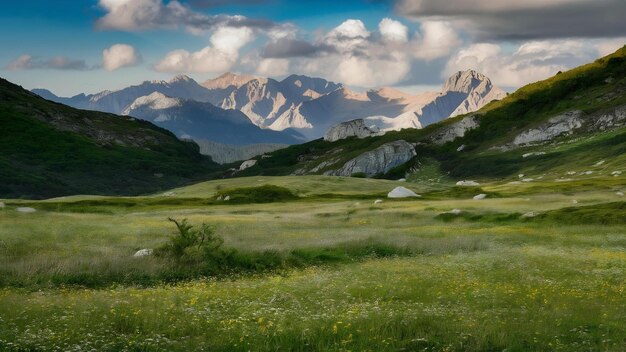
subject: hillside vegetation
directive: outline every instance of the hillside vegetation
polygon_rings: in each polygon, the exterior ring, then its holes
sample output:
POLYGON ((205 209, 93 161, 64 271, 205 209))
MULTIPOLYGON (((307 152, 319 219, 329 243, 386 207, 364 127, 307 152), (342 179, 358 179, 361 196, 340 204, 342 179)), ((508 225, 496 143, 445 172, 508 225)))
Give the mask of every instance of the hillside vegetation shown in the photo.
POLYGON ((469 177, 492 179, 515 176, 520 173, 559 171, 580 167, 606 159, 606 163, 617 166, 626 164, 626 128, 617 126, 612 131, 580 129, 567 136, 561 136, 547 143, 524 146, 511 147, 510 143, 522 132, 541 125, 556 115, 571 111, 581 111, 585 119, 598 121, 602 114, 626 105, 626 46, 613 54, 572 70, 560 73, 546 80, 530 84, 501 100, 493 102, 475 114, 481 126, 468 132, 464 136, 442 145, 433 144, 432 138, 445 129, 468 116, 461 116, 432 125, 420 130, 408 129, 397 132, 388 132, 383 136, 360 139, 353 138, 332 142, 318 140, 273 152, 271 158, 260 159, 257 165, 245 171, 242 175, 284 175, 311 169, 325 162, 325 166, 313 172, 318 174, 337 168, 350 159, 389 142, 402 139, 416 144, 417 156, 406 164, 378 177, 399 178, 407 176, 419 169, 419 165, 428 159, 435 161, 440 175, 459 179, 469 177), (546 153, 539 157, 523 158, 523 154, 534 152, 546 153), (462 146, 463 152, 456 151, 462 146))
POLYGON ((96 112, 79 110, 45 100, 5 80, 0 81, 0 198, 38 198, 77 194, 123 194, 128 195, 152 192, 210 177, 217 170, 217 166, 210 158, 200 155, 196 144, 178 140, 172 133, 146 122, 131 118, 96 112))

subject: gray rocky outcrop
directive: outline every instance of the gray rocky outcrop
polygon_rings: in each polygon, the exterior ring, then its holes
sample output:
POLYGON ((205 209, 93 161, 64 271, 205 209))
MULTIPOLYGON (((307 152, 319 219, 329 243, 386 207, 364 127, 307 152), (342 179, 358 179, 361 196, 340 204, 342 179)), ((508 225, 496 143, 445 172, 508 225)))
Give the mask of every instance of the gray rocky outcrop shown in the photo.
POLYGON ((358 119, 354 120, 340 123, 334 126, 328 130, 324 137, 324 140, 331 142, 352 137, 363 138, 380 135, 380 130, 376 127, 370 127, 366 126, 363 119, 358 119))
POLYGON ((581 111, 576 110, 552 117, 545 123, 535 128, 524 131, 514 139, 513 144, 517 146, 544 142, 565 134, 571 134, 573 131, 582 127, 583 121, 581 117, 582 113, 581 111))
POLYGON ((456 139, 464 136, 468 131, 479 127, 479 121, 476 115, 472 115, 464 118, 447 126, 441 131, 432 137, 433 144, 441 145, 450 142, 456 139))
POLYGON ((339 169, 326 172, 325 175, 344 176, 350 176, 359 173, 363 173, 368 177, 387 172, 395 167, 405 163, 414 157, 416 154, 414 147, 409 143, 403 140, 397 140, 383 145, 373 150, 366 152, 347 162, 339 169))
POLYGON ((415 197, 419 197, 421 196, 417 194, 411 190, 404 187, 397 187, 388 193, 388 198, 404 198, 415 197))

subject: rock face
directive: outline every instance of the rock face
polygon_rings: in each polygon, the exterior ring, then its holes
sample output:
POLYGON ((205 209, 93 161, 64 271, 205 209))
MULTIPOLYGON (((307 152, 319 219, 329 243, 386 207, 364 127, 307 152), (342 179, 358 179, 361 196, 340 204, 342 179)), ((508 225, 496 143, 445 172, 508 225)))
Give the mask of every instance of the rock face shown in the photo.
POLYGON ((575 130, 582 127, 583 121, 581 117, 582 113, 581 111, 572 111, 550 118, 547 122, 536 128, 527 130, 519 135, 514 139, 513 144, 517 146, 544 142, 565 134, 571 134, 575 130))
POLYGON ((393 142, 387 143, 373 150, 366 152, 347 162, 340 169, 331 171, 325 173, 326 175, 345 176, 350 176, 357 173, 363 173, 368 177, 387 172, 393 168, 406 162, 413 158, 416 154, 414 147, 404 140, 399 140, 393 142))
POLYGON ((324 140, 331 142, 352 137, 363 138, 378 135, 380 131, 378 128, 370 128, 366 126, 363 119, 357 119, 351 121, 343 122, 335 126, 328 130, 324 137, 324 140))
POLYGON ((388 198, 403 198, 416 197, 420 197, 419 195, 412 191, 404 187, 397 187, 392 190, 392 191, 388 193, 388 198))
MULTIPOLYGON (((466 117, 461 120, 450 125, 442 131, 432 137, 432 141, 436 144, 441 145, 454 140, 457 138, 463 137, 467 131, 474 129, 479 127, 479 121, 477 116, 472 115, 466 117)), ((463 148, 459 151, 461 151, 465 148, 463 148)))

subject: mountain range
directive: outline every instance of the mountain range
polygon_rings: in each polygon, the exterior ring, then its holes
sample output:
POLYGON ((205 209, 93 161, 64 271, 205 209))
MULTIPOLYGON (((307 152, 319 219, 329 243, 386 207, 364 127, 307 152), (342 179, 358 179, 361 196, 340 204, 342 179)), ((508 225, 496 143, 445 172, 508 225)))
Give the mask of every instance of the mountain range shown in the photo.
POLYGON ((477 110, 491 101, 503 98, 507 94, 493 85, 489 78, 472 70, 456 73, 446 81, 441 91, 412 95, 388 87, 362 92, 356 92, 339 83, 300 75, 292 75, 280 81, 274 79, 228 73, 201 83, 181 74, 168 81, 148 81, 116 91, 106 91, 91 95, 80 94, 69 98, 58 97, 46 89, 36 89, 32 91, 46 99, 79 108, 128 115, 148 120, 175 133, 180 137, 184 136, 234 145, 246 145, 258 143, 273 143, 292 144, 319 138, 332 126, 348 120, 363 118, 370 124, 385 130, 399 130, 405 128, 421 128, 449 117, 477 110))

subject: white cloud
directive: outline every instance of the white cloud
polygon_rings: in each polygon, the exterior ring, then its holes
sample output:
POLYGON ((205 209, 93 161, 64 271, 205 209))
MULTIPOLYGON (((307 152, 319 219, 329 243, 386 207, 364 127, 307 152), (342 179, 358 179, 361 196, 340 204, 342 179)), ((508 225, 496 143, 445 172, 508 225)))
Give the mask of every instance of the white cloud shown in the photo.
POLYGON ((249 28, 243 27, 237 28, 227 27, 217 28, 209 40, 213 46, 208 46, 197 52, 191 52, 181 49, 169 52, 159 63, 155 65, 155 69, 160 72, 187 73, 221 73, 229 70, 237 63, 239 56, 239 50, 254 39, 253 31, 249 28))
POLYGON ((342 51, 349 51, 357 49, 367 44, 367 40, 371 34, 366 28, 363 22, 359 20, 350 19, 345 21, 337 27, 328 32, 323 40, 328 44, 331 45, 342 51))
POLYGON ((449 22, 441 21, 426 21, 421 24, 420 28, 421 34, 417 34, 414 40, 413 51, 413 56, 418 59, 431 60, 449 55, 453 49, 460 45, 461 41, 457 33, 453 27, 449 22))
POLYGON ((506 52, 500 45, 489 43, 477 43, 461 50, 450 58, 441 77, 446 77, 460 70, 474 69, 481 72, 489 77, 498 85, 502 87, 519 87, 529 83, 545 79, 561 71, 592 60, 594 55, 579 41, 565 40, 557 41, 535 41, 523 43, 514 52, 506 52))
POLYGON ((388 18, 384 18, 379 24, 379 31, 381 35, 383 40, 403 43, 407 42, 409 37, 409 31, 407 27, 400 22, 388 18))
POLYGON ((105 15, 97 21, 97 27, 101 29, 110 30, 137 31, 155 29, 173 29, 184 28, 194 34, 201 34, 208 30, 220 27, 247 27, 262 31, 269 31, 279 28, 286 27, 290 25, 280 25, 268 20, 258 19, 253 19, 238 15, 233 16, 225 15, 208 15, 194 11, 189 7, 177 0, 171 0, 165 4, 163 0, 99 0, 98 5, 106 11, 105 15))
POLYGON ((256 68, 256 72, 260 75, 266 77, 278 77, 287 75, 289 72, 290 61, 287 59, 281 59, 267 58, 261 60, 256 68))
POLYGON ((136 51, 134 47, 124 44, 116 44, 108 48, 103 50, 102 58, 103 64, 103 68, 108 71, 112 71, 124 67, 134 66, 142 61, 140 54, 136 51))

